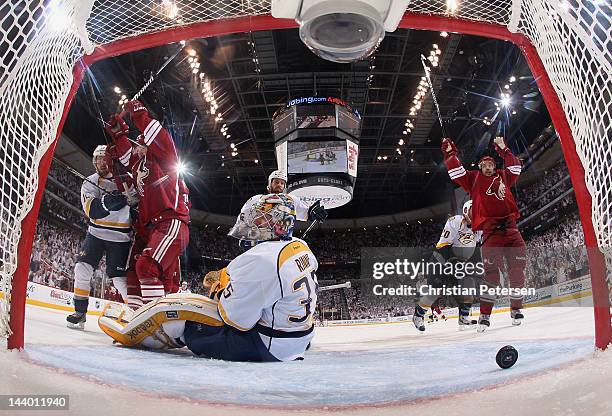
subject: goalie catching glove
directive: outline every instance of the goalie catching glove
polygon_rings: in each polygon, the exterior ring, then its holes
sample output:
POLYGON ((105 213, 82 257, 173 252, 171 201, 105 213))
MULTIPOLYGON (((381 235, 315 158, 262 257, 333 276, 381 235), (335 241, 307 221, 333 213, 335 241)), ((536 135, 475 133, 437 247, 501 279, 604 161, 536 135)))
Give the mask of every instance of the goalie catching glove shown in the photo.
POLYGON ((205 276, 203 280, 203 286, 209 290, 209 297, 212 299, 218 299, 220 295, 228 284, 229 282, 229 277, 227 274, 226 268, 219 270, 209 271, 205 276))

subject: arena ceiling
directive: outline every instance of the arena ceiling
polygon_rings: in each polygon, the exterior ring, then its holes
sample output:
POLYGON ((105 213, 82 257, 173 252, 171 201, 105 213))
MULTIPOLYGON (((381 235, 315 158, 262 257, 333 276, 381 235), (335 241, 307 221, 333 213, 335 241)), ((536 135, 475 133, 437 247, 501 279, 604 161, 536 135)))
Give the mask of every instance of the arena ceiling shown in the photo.
MULTIPOLYGON (((423 71, 420 55, 428 56, 435 44, 440 49, 438 66, 433 68, 432 79, 447 132, 458 144, 467 167, 486 152, 491 135, 500 129, 515 152, 524 152, 550 123, 550 118, 542 102, 534 80, 518 48, 508 42, 456 34, 402 29, 388 35, 370 59, 349 64, 336 64, 317 58, 301 43, 297 29, 243 33, 213 38, 190 40, 142 96, 143 101, 171 132, 188 171, 185 176, 196 208, 220 214, 235 215, 247 197, 264 191, 268 174, 276 168, 271 116, 290 99, 306 96, 333 96, 345 100, 363 115, 357 181, 352 202, 331 212, 331 218, 351 218, 388 214, 426 207, 448 199, 452 186, 442 165, 439 145, 442 134, 430 95, 426 96, 415 116, 409 114, 423 71), (208 82, 219 109, 213 114, 201 90, 204 80, 208 82), (501 93, 510 93, 511 103, 508 107, 501 106, 501 93), (502 123, 489 123, 497 111, 496 102, 501 109, 497 118, 502 123), (405 135, 407 118, 413 120, 413 127, 405 135), (224 123, 228 127, 224 135, 221 130, 224 123)), ((132 97, 149 77, 180 49, 180 44, 170 44, 105 60, 91 66, 79 90, 63 131, 88 154, 106 141, 98 120, 116 110, 122 95, 132 97)))

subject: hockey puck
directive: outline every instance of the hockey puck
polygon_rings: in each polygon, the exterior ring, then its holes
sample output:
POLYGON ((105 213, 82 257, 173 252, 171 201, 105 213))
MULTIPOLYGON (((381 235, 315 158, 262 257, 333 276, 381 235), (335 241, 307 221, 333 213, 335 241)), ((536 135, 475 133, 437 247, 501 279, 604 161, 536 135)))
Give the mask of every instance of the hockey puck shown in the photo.
POLYGON ((507 369, 511 367, 515 364, 518 359, 518 352, 512 345, 508 345, 501 348, 497 353, 496 357, 496 361, 499 367, 503 369, 507 369))

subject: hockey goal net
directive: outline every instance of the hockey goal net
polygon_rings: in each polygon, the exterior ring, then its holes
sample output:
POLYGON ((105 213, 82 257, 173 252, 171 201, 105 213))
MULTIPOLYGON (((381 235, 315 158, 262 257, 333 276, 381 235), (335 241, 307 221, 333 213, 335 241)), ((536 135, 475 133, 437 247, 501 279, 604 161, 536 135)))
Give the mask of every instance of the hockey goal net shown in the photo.
MULTIPOLYGON (((23 347, 24 306, 30 254, 41 197, 56 141, 86 66, 106 57, 186 39, 240 32, 296 27, 295 21, 271 18, 270 0, 9 0, 0 4, 0 178, 0 273, 3 296, 0 313, 0 332, 9 337, 8 348, 23 347)), ((590 259, 595 304, 596 346, 605 347, 610 341, 610 314, 605 262, 611 265, 612 150, 610 133, 612 125, 612 42, 610 2, 604 0, 414 0, 410 4, 399 27, 453 32, 485 36, 512 41, 523 51, 540 88, 560 138, 578 202, 590 259)))

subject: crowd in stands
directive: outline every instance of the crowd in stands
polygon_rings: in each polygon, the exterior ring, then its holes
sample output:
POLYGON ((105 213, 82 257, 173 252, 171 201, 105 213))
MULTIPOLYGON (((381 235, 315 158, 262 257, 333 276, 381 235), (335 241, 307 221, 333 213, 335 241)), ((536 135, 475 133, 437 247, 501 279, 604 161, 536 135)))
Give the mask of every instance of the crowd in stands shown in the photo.
MULTIPOLYGON (((53 165, 47 189, 63 201, 46 194, 42 205, 33 251, 30 279, 35 282, 72 291, 74 265, 86 228, 86 219, 80 212, 79 192, 82 181, 61 167, 53 165), (75 209, 69 209, 66 204, 73 205, 75 209)), ((359 267, 362 247, 433 247, 440 235, 445 219, 428 219, 409 223, 345 230, 314 230, 307 241, 321 264, 318 274, 319 281, 329 284, 359 279, 359 267)), ((574 209, 574 214, 564 216, 563 220, 549 229, 531 233, 528 240, 527 286, 536 288, 576 278, 588 272, 580 221, 574 209)), ((195 267, 187 266, 182 275, 183 280, 189 282, 191 292, 205 294, 201 279, 207 270, 221 267, 241 253, 236 241, 228 236, 229 226, 199 226, 192 223, 190 249, 206 259, 195 267)), ((352 319, 372 317, 405 315, 412 310, 412 301, 390 297, 362 297, 360 284, 355 284, 341 296, 335 295, 341 291, 320 292, 319 311, 339 311, 347 305, 352 319)), ((571 187, 566 168, 561 164, 530 186, 517 190, 517 198, 524 216, 544 206, 571 187)), ((104 263, 96 272, 92 284, 92 295, 118 298, 118 294, 104 275, 104 263)), ((559 204, 563 209, 575 205, 573 193, 569 193, 567 205, 559 204)))
MULTIPOLYGON (((561 204, 567 206, 576 200, 572 189, 572 185, 567 167, 562 159, 550 168, 543 172, 539 179, 533 183, 525 187, 517 186, 514 191, 519 209, 523 218, 527 217, 553 201, 562 195, 566 194, 562 201, 558 201, 556 205, 561 204)), ((550 214, 548 209, 546 213, 550 214)))

